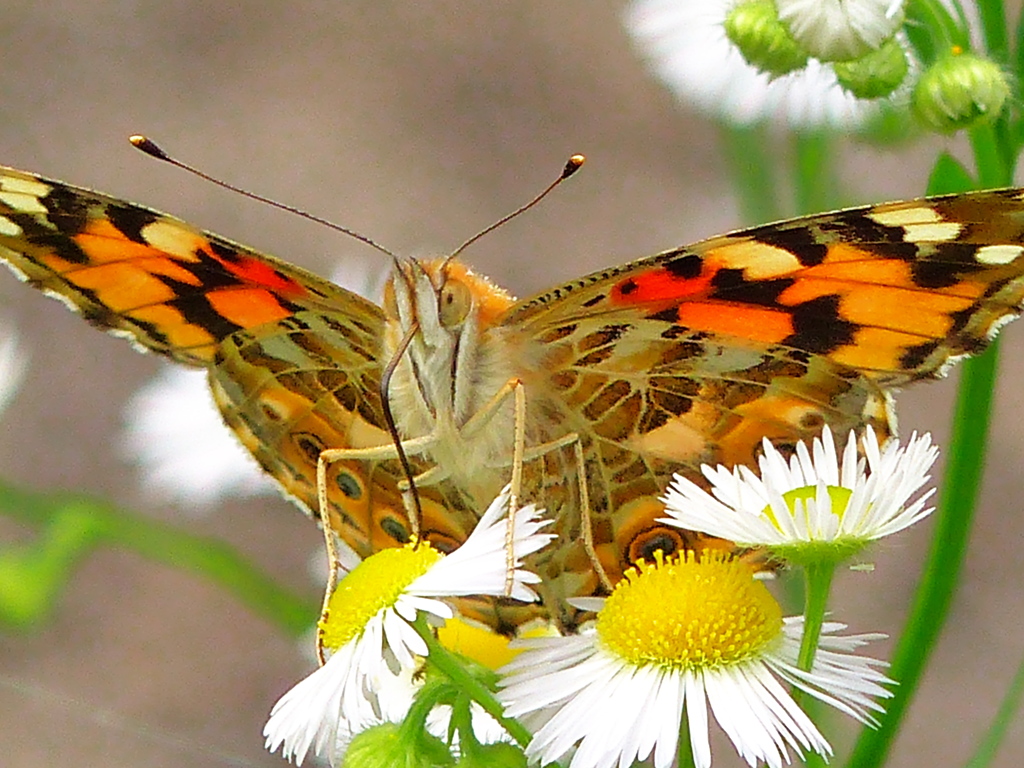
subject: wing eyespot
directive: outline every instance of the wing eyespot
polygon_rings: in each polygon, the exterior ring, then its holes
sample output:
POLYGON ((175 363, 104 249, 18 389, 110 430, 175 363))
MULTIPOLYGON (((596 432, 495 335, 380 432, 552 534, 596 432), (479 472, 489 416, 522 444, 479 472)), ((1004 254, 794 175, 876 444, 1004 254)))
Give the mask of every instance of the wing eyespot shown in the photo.
POLYGON ((640 532, 628 544, 628 558, 631 564, 642 560, 649 562, 653 561, 657 551, 661 551, 663 556, 669 557, 685 548, 685 540, 681 530, 666 526, 656 526, 640 532))
POLYGON ((409 542, 410 538, 408 531, 403 523, 395 517, 390 516, 386 516, 381 519, 380 524, 381 530, 389 537, 399 544, 405 544, 409 542))
POLYGON ((321 454, 325 447, 322 441, 315 435, 303 432, 293 434, 293 441, 302 454, 313 464, 317 463, 321 454))
POLYGON ((357 477, 353 473, 346 469, 339 472, 335 477, 336 484, 343 494, 348 498, 352 500, 358 500, 362 497, 364 492, 363 485, 357 477))

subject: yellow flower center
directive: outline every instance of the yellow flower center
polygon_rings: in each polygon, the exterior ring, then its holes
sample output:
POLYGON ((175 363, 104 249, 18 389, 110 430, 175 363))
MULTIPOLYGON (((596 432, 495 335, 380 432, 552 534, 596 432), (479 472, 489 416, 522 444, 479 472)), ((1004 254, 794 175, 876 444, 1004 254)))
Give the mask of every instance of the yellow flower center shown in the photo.
POLYGON ((665 560, 660 551, 655 553, 655 563, 643 561, 626 573, 604 605, 597 618, 597 633, 605 648, 635 666, 654 665, 679 670, 697 670, 739 663, 758 656, 766 645, 781 635, 782 609, 761 582, 755 579, 749 566, 725 553, 706 550, 699 555, 691 551, 665 560))
POLYGON ((369 621, 380 611, 393 606, 411 583, 430 569, 443 555, 424 541, 417 545, 411 542, 402 547, 384 549, 365 559, 342 580, 330 598, 326 618, 320 622, 323 647, 336 650, 361 634, 369 621))
MULTIPOLYGON (((795 512, 797 508, 797 501, 804 502, 799 509, 806 511, 809 502, 813 502, 817 494, 817 486, 805 486, 785 492, 782 496, 791 512, 795 512)), ((832 503, 832 513, 841 519, 847 508, 853 492, 845 486, 825 486, 832 503)), ((780 528, 777 518, 770 505, 763 510, 763 514, 776 528, 780 528)))

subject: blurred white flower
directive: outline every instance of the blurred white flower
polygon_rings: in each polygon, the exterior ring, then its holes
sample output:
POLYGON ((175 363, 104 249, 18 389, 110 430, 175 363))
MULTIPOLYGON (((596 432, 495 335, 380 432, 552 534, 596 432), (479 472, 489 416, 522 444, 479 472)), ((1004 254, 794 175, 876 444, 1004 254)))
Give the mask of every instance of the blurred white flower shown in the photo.
POLYGON ((627 28, 651 67, 662 80, 681 100, 693 104, 710 115, 741 125, 763 120, 785 123, 794 128, 838 127, 848 130, 859 126, 879 111, 877 103, 855 98, 840 87, 830 66, 812 58, 804 69, 774 79, 751 66, 724 33, 724 19, 735 3, 728 0, 635 0, 628 9, 626 19, 627 28))
POLYGON ((214 404, 203 372, 168 365, 129 400, 124 410, 126 423, 124 453, 140 470, 144 487, 158 498, 183 505, 194 511, 203 511, 226 497, 246 497, 278 493, 276 484, 266 475, 225 426, 214 404))
POLYGON ((0 323, 0 412, 6 409, 17 393, 24 379, 28 365, 28 355, 16 331, 6 323, 0 323))

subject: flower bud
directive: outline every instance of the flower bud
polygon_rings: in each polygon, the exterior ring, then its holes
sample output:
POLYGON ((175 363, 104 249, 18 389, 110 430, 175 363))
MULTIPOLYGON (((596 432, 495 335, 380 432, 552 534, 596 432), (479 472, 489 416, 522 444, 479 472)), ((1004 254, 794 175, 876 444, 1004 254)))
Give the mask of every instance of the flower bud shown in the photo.
POLYGON ((807 64, 807 53, 797 46, 778 18, 773 0, 749 0, 734 7, 727 15, 724 24, 727 37, 740 51, 750 65, 774 78, 802 68, 807 64))
POLYGON ((407 729, 392 723, 385 723, 360 732, 352 740, 344 756, 341 768, 393 768, 398 765, 407 768, 435 768, 454 765, 455 761, 447 747, 438 739, 424 732, 410 738, 407 729))
POLYGON ((904 19, 901 0, 776 0, 778 19, 789 32, 796 44, 813 56, 823 61, 848 61, 857 59, 877 49, 899 29, 904 19))
POLYGON ((858 59, 847 62, 838 62, 833 64, 833 69, 840 86, 853 95, 862 99, 874 99, 887 96, 897 89, 907 76, 909 66, 904 49, 895 38, 891 38, 879 48, 858 59))
POLYGON ((518 747, 508 743, 499 742, 485 745, 477 745, 471 750, 465 750, 457 763, 457 768, 527 768, 528 763, 524 752, 518 747))
POLYGON ((949 54, 941 58, 921 75, 912 92, 912 106, 918 119, 928 127, 941 132, 950 133, 977 125, 998 115, 1010 94, 1010 87, 1006 76, 996 63, 955 47, 949 54))

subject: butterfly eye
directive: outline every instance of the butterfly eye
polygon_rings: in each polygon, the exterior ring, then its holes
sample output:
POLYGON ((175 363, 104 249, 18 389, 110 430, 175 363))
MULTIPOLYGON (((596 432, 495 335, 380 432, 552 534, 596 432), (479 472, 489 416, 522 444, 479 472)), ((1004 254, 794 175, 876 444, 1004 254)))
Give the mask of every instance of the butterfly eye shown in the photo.
POLYGON ((470 310, 472 299, 469 289, 464 283, 448 279, 442 287, 438 298, 439 302, 439 315, 442 326, 446 327, 452 327, 460 324, 464 321, 470 310))
POLYGON ((681 531, 677 529, 659 526, 642 531, 629 544, 629 560, 633 563, 643 560, 650 562, 654 560, 654 553, 659 550, 667 557, 672 555, 684 548, 685 544, 681 531))

